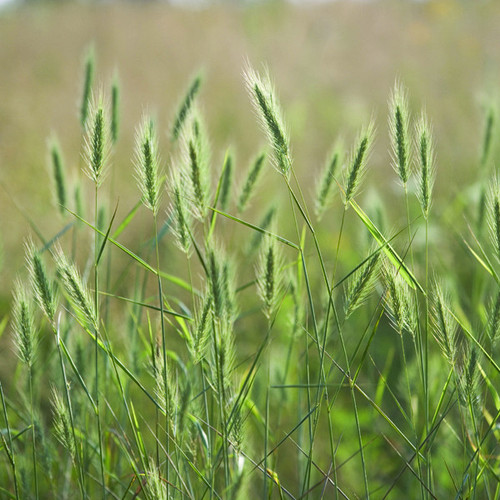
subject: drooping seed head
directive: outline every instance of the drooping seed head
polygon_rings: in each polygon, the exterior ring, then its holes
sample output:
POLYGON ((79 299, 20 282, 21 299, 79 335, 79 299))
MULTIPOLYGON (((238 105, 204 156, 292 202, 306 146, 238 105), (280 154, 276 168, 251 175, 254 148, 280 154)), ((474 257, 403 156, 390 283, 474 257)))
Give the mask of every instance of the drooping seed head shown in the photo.
POLYGON ((268 73, 266 71, 263 76, 259 74, 248 64, 244 74, 246 85, 253 104, 262 126, 266 133, 270 144, 274 153, 274 165, 280 173, 287 177, 289 176, 292 166, 291 153, 289 142, 289 135, 284 124, 283 115, 276 97, 276 92, 272 84, 268 73))

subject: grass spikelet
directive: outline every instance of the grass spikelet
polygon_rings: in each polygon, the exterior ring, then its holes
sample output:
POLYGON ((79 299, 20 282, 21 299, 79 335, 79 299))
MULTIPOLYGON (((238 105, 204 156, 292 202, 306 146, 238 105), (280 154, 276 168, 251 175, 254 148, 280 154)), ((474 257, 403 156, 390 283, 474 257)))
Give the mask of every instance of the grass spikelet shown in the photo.
POLYGON ((419 167, 420 178, 419 183, 418 197, 424 217, 428 219, 432 198, 432 193, 435 177, 435 167, 434 152, 431 126, 429 124, 426 115, 422 113, 417 123, 416 128, 417 143, 419 167))
POLYGON ((184 131, 182 139, 184 155, 184 164, 183 173, 186 182, 191 188, 194 205, 193 210, 193 214, 201 220, 206 214, 207 210, 207 201, 209 197, 210 180, 209 163, 209 150, 208 143, 204 129, 199 116, 195 114, 189 124, 184 131))
MULTIPOLYGON (((264 230, 267 230, 271 225, 276 215, 277 210, 276 206, 272 205, 266 212, 260 222, 259 227, 264 230)), ((257 250, 262 242, 263 236, 262 232, 255 231, 251 239, 249 244, 247 253, 251 254, 257 250)))
POLYGON ((66 208, 66 184, 65 179, 64 164, 60 147, 56 137, 52 137, 49 143, 50 158, 52 166, 52 170, 55 188, 56 200, 59 210, 62 215, 66 215, 65 206, 66 208))
POLYGON ((457 325, 449 310, 449 301, 448 296, 444 293, 440 284, 436 284, 432 296, 432 309, 431 307, 434 336, 440 347, 443 354, 452 367, 456 363, 458 351, 458 344, 457 325))
POLYGON ((276 98, 276 94, 267 71, 262 77, 248 64, 244 74, 247 88, 262 126, 266 132, 270 143, 274 152, 274 162, 275 166, 279 172, 288 177, 292 166, 291 155, 288 133, 285 127, 280 107, 276 98))
POLYGON ((417 319, 416 310, 413 297, 406 282, 401 277, 398 272, 395 275, 392 267, 387 266, 384 271, 384 277, 388 291, 386 302, 390 311, 392 325, 401 336, 406 329, 412 336, 415 336, 417 328, 417 319))
POLYGON ((120 83, 117 71, 115 73, 111 85, 111 131, 111 140, 114 145, 117 141, 119 133, 119 127, 120 111, 119 107, 120 95, 120 83))
POLYGON ((141 124, 136 133, 135 163, 136 177, 142 196, 143 203, 148 208, 156 215, 158 212, 160 200, 160 191, 158 142, 154 124, 150 117, 144 116, 141 124))
POLYGON ((30 277, 31 286, 34 292, 35 298, 40 307, 50 322, 54 320, 56 305, 55 291, 53 283, 49 280, 45 265, 39 253, 35 248, 33 242, 30 240, 26 245, 26 262, 30 277))
POLYGON ((267 244, 262 248, 257 269, 257 289, 260 297, 263 303, 263 310, 264 314, 269 321, 275 313, 282 284, 281 271, 282 259, 277 247, 276 240, 267 237, 267 244))
MULTIPOLYGON (((75 211, 78 216, 83 219, 85 214, 84 211, 84 207, 82 195, 82 191, 81 184, 77 183, 74 189, 74 197, 75 211)), ((77 222, 80 223, 80 221, 77 222)))
POLYGON ((483 140, 480 163, 481 167, 485 167, 488 161, 490 154, 492 144, 493 134, 495 123, 495 112, 493 106, 490 105, 487 110, 485 123, 483 140))
POLYGON ((103 93, 99 91, 99 94, 94 96, 90 107, 88 120, 86 122, 85 151, 84 155, 86 163, 85 173, 99 186, 103 180, 109 154, 109 144, 108 113, 106 103, 105 104, 103 93))
POLYGON ((15 343, 17 353, 20 359, 27 364, 28 367, 31 367, 34 361, 36 352, 37 340, 33 312, 26 288, 19 280, 16 280, 14 287, 13 324, 15 343))
POLYGON ((492 346, 494 346, 500 336, 500 292, 498 292, 495 299, 492 300, 489 308, 490 314, 488 320, 488 324, 487 329, 488 335, 491 341, 492 346))
POLYGON ((87 51, 85 58, 84 65, 84 76, 83 83, 82 98, 80 108, 80 123, 83 129, 85 128, 89 111, 90 98, 94 79, 95 67, 95 53, 93 47, 90 47, 87 51))
POLYGON ((167 492, 167 484, 166 480, 162 478, 159 471, 151 467, 146 473, 146 479, 144 485, 144 490, 145 495, 148 500, 168 500, 169 496, 167 492))
POLYGON ((199 91, 202 83, 202 77, 199 73, 193 80, 189 88, 180 105, 174 121, 171 134, 171 140, 174 141, 178 139, 181 133, 183 126, 187 119, 192 108, 193 103, 195 98, 199 91))
POLYGON ((323 169, 321 175, 318 179, 316 186, 315 211, 316 216, 319 220, 325 211, 331 203, 333 194, 331 189, 335 176, 335 174, 341 162, 342 155, 340 142, 338 142, 328 156, 327 160, 323 169))
POLYGON ((266 158, 266 152, 261 152, 255 159, 249 168, 248 168, 245 180, 241 188, 237 204, 237 208, 239 212, 243 212, 248 205, 251 198, 254 193, 255 189, 258 179, 266 158))
POLYGON ((344 311, 346 320, 359 306, 361 306, 370 294, 374 286, 378 274, 379 266, 380 252, 377 252, 350 278, 345 295, 344 311))
POLYGON ((175 236, 177 246, 188 255, 191 253, 191 238, 190 234, 191 220, 191 213, 188 206, 187 207, 185 189, 179 175, 175 173, 172 176, 171 184, 172 188, 172 201, 170 209, 170 212, 174 220, 173 232, 175 236))
POLYGON ((358 135, 357 139, 353 148, 350 153, 348 166, 345 171, 344 190, 345 195, 344 200, 345 205, 347 206, 349 202, 354 196, 359 186, 361 180, 365 171, 367 162, 373 141, 374 131, 374 123, 371 121, 368 126, 362 129, 358 135))
POLYGON ((497 259, 500 260, 500 186, 498 181, 496 178, 491 184, 488 203, 488 223, 490 231, 490 235, 493 246, 494 247, 497 259))
POLYGON ((392 149, 393 165, 403 185, 406 185, 410 176, 410 151, 409 124, 410 118, 409 114, 407 93, 401 83, 396 82, 390 98, 389 106, 390 110, 389 117, 389 126, 392 149))
POLYGON ((76 445, 72 431, 71 422, 68 408, 57 390, 53 387, 52 392, 52 396, 51 400, 53 412, 53 422, 55 435, 64 448, 69 452, 74 462, 75 461, 76 455, 76 445))
POLYGON ((210 324, 212 303, 211 296, 207 295, 204 299, 202 308, 200 313, 199 308, 198 308, 195 314, 195 323, 193 331, 192 342, 189 346, 193 362, 196 364, 202 361, 205 356, 208 343, 210 336, 210 324))
POLYGON ((229 204, 230 199, 232 182, 233 178, 233 158, 230 152, 228 152, 225 159, 223 167, 223 175, 221 183, 221 187, 219 200, 219 204, 222 210, 226 211, 229 204))
POLYGON ((92 299, 89 292, 83 283, 82 279, 75 265, 69 262, 61 250, 58 250, 56 256, 57 272, 65 290, 69 294, 70 301, 76 311, 84 318, 87 323, 93 327, 96 332, 98 330, 97 317, 92 299))
POLYGON ((477 392, 477 387, 479 382, 478 359, 478 350, 474 347, 470 347, 470 344, 466 344, 467 346, 464 355, 465 364, 464 371, 462 378, 463 382, 461 383, 465 401, 469 404, 476 406, 479 402, 477 392))

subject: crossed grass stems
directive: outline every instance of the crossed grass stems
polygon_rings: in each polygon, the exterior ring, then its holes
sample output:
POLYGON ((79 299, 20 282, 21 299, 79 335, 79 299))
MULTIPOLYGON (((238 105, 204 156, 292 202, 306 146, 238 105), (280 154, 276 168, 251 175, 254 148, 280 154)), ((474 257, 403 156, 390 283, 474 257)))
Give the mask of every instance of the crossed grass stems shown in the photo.
POLYGON ((234 161, 231 151, 227 151, 214 194, 211 190, 210 151, 204 123, 195 103, 203 80, 197 74, 180 104, 171 131, 173 166, 168 175, 162 170, 156 121, 146 114, 137 130, 134 161, 141 199, 114 230, 117 209, 108 217, 98 196, 119 134, 119 79, 115 76, 111 88, 110 111, 102 90, 93 94, 95 56, 90 50, 85 62, 84 88, 80 118, 86 146, 82 168, 94 185, 94 222, 85 219, 81 201, 83 187, 76 185, 73 210, 69 206, 63 159, 56 137, 49 143, 57 203, 67 225, 49 242, 34 228, 43 245, 27 244, 28 287, 19 280, 14 285, 13 327, 18 356, 26 367, 29 398, 21 409, 0 390, 5 428, 1 435, 12 488, 1 487, 7 496, 20 499, 29 491, 38 498, 59 482, 53 473, 54 456, 68 457, 61 470, 65 488, 76 487, 81 497, 208 498, 243 498, 249 494, 284 498, 373 496, 385 498, 396 488, 415 487, 415 497, 436 499, 441 492, 433 449, 444 422, 462 426, 452 434, 464 454, 461 474, 448 470, 455 497, 499 496, 498 459, 490 454, 500 405, 495 383, 499 369, 493 351, 500 329, 500 297, 496 260, 500 258, 500 195, 497 181, 490 182, 493 112, 488 111, 480 162, 481 183, 477 218, 463 242, 478 265, 474 277, 476 300, 492 295, 490 311, 485 311, 479 336, 437 275, 431 278, 429 229, 435 162, 431 128, 424 112, 412 127, 406 90, 397 82, 389 100, 389 123, 393 167, 404 191, 406 226, 388 239, 380 219, 376 224, 355 200, 369 161, 375 130, 374 120, 361 129, 348 155, 337 141, 317 182, 314 216, 317 223, 330 212, 335 190, 342 201, 341 219, 332 265, 323 256, 320 239, 294 170, 288 131, 269 76, 247 67, 244 80, 271 149, 256 156, 234 200, 236 214, 230 212, 234 161), (268 159, 282 178, 288 198, 296 237, 282 237, 276 222, 277 207, 271 206, 258 226, 243 219, 268 159), (57 375, 51 374, 52 431, 64 451, 58 450, 46 434, 33 388, 40 376, 33 370, 43 331, 50 331, 57 350, 57 375), (248 360, 238 360, 235 333, 241 315, 236 298, 250 288, 257 292, 267 324, 265 335, 248 360), (236 263, 217 239, 217 222, 223 218, 252 232, 245 259, 259 252, 254 279, 235 288, 236 263), (386 312, 400 342, 404 387, 399 396, 387 380, 390 363, 380 372, 370 350, 386 312), (372 418, 388 429, 381 434, 402 465, 385 481, 378 481, 367 456, 377 436, 367 439, 359 408, 372 407, 372 418), (352 210, 373 240, 367 257, 339 280, 338 275, 346 216, 352 210), (147 247, 136 253, 117 240, 133 221, 143 204, 151 212, 153 264, 149 264, 147 247), (111 299, 128 307, 130 342, 128 361, 121 359, 109 335, 114 328, 110 310, 111 299), (162 272, 160 241, 168 230, 185 258, 189 280, 162 272), (113 293, 110 246, 119 249, 129 260, 117 283, 122 283, 134 263, 138 271, 132 298, 113 293), (344 429, 336 429, 335 414, 338 406, 350 404, 356 443, 352 455, 338 463, 344 429), (87 227, 94 236, 93 259, 82 275, 74 263, 79 236, 87 227), (284 444, 296 450, 298 478, 289 485, 290 475, 279 469, 279 452, 284 444), (283 366, 272 353, 284 315, 289 315, 287 349, 283 366), (297 419, 291 426, 282 408, 291 390, 299 390, 297 419), (379 377, 375 397, 363 389, 364 366, 370 362, 379 377), (296 384, 286 383, 293 374, 293 355, 300 341, 305 347, 296 360, 303 363, 303 379, 296 384), (438 391, 430 385, 431 367, 444 362, 448 374, 438 391), (424 273, 413 243, 423 219, 425 231, 424 273), (409 184, 415 178, 421 215, 411 220, 409 184), (186 359, 169 347, 168 329, 176 331, 184 342, 186 359), (363 485, 358 491, 343 475, 343 468, 354 463, 363 485), (165 190, 170 200, 166 223, 159 226, 161 200, 165 190), (57 269, 57 286, 46 268, 44 253, 51 253, 57 269), (362 334, 354 344, 349 324, 364 311, 364 319, 352 327, 362 334), (145 299, 149 276, 157 280, 154 299, 145 299), (201 288, 194 287, 193 266, 199 266, 204 277, 201 288), (148 359, 150 377, 142 376, 139 357, 148 359), (74 329, 87 332, 93 348, 91 352, 74 329), (409 355, 415 359, 418 382, 411 380, 409 355), (63 236, 72 231, 71 249, 62 250, 63 236), (165 293, 165 283, 179 288, 179 297, 165 293), (32 296, 45 319, 41 321, 32 304, 32 296), (181 292, 191 299, 191 309, 185 305, 181 292), (109 379, 114 380, 116 395, 110 394, 109 379), (388 399, 394 406, 385 411, 383 403, 388 399), (394 245, 406 239, 399 254, 394 245), (90 268, 93 272, 93 290, 89 285, 90 268), (326 445, 317 441, 327 434, 326 445), (319 265, 319 276, 310 273, 319 265))

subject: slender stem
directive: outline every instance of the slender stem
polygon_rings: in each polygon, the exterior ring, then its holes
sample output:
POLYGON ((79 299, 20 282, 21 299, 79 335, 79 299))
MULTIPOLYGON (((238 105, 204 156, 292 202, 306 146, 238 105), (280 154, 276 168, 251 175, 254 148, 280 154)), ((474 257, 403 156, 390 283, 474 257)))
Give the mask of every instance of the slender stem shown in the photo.
MULTIPOLYGON (((95 402, 97 410, 98 439, 99 445, 100 470, 102 486, 102 496, 104 500, 106 497, 106 489, 104 467, 104 461, 102 441, 102 432, 99 399, 99 355, 98 357, 99 347, 98 343, 99 337, 99 281, 98 264, 99 242, 99 235, 96 230, 94 241, 94 302, 96 319, 95 340, 94 344, 95 348, 95 402)), ((95 227, 98 228, 98 182, 95 183, 94 210, 95 227)))
POLYGON ((34 414, 33 403, 33 380, 32 382, 33 375, 33 371, 32 366, 33 365, 29 364, 29 374, 28 372, 29 380, 30 408, 31 425, 32 435, 32 451, 33 469, 35 489, 35 494, 37 499, 39 498, 38 485, 37 469, 36 448, 36 434, 34 414))

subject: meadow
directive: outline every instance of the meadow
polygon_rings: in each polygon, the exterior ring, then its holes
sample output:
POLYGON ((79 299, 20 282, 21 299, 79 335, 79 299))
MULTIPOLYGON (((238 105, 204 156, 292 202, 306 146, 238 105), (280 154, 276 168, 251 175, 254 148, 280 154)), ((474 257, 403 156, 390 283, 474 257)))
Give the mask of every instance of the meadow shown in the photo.
POLYGON ((444 0, 423 4, 379 3, 339 3, 308 7, 278 3, 188 10, 159 5, 37 6, 0 13, 0 60, 5 73, 0 82, 0 127, 2 279, 0 286, 0 497, 13 498, 500 498, 498 339, 500 335, 500 187, 498 179, 497 25, 500 9, 493 1, 478 5, 444 0))

